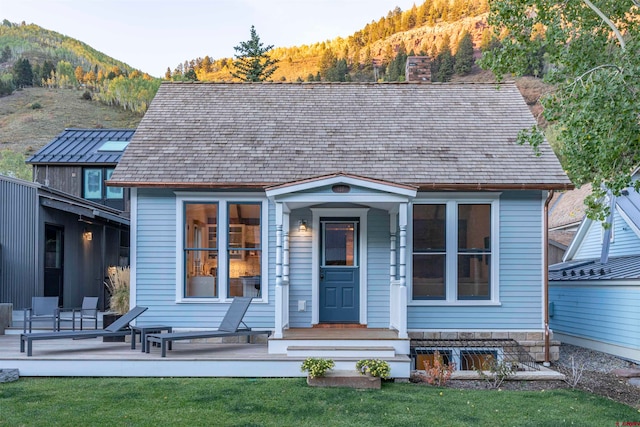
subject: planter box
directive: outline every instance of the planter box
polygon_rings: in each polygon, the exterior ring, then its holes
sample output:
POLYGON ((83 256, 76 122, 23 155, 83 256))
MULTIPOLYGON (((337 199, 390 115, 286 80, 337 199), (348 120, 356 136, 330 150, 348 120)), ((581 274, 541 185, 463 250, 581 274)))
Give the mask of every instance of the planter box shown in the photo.
POLYGON ((381 379, 377 377, 362 375, 355 371, 328 371, 325 376, 312 378, 308 376, 307 379, 307 385, 314 387, 345 387, 359 389, 381 389, 381 379))
MULTIPOLYGON (((123 315, 117 314, 104 314, 103 319, 103 327, 105 328, 110 325, 123 315)), ((103 338, 103 342, 125 342, 125 336, 108 337, 106 336, 104 337, 103 338)))

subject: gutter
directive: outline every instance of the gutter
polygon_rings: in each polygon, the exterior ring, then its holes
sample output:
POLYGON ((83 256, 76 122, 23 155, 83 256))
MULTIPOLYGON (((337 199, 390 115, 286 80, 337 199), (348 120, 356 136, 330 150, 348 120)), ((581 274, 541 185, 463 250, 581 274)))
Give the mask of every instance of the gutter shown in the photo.
POLYGON ((543 255, 544 275, 543 282, 544 292, 543 290, 544 298, 544 325, 545 329, 544 334, 544 361, 543 365, 546 367, 550 367, 550 340, 549 317, 549 277, 548 244, 548 222, 549 204, 554 194, 554 189, 550 190, 544 205, 543 231, 544 229, 543 238, 543 255))

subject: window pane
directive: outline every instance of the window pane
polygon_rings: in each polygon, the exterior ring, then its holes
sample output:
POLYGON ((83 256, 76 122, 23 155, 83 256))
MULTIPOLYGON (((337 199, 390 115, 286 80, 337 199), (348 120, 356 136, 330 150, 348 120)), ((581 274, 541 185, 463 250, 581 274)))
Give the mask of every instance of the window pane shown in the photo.
POLYGON ((218 205, 214 203, 185 203, 185 225, 184 236, 185 258, 185 279, 186 286, 185 297, 218 297, 217 275, 218 246, 217 231, 218 205))
POLYGON ((445 271, 446 255, 418 254, 414 254, 413 259, 413 299, 445 299, 446 295, 445 284, 445 271))
POLYGON ((446 205, 441 204, 437 205, 414 205, 413 212, 413 240, 414 252, 443 252, 446 248, 446 205))
POLYGON ((102 183, 103 185, 102 170, 100 169, 84 169, 83 186, 83 198, 87 199, 100 200, 102 199, 102 183))
POLYGON ((324 224, 324 266, 355 266, 355 225, 351 222, 346 223, 328 223, 324 224))
MULTIPOLYGON (((106 198, 109 199, 122 199, 123 197, 123 188, 121 187, 106 187, 106 198)), ((106 180, 110 179, 114 171, 114 169, 107 169, 106 172, 106 180)))
POLYGON ((228 216, 229 220, 228 231, 228 246, 229 278, 228 297, 242 296, 253 297, 260 297, 261 291, 261 203, 229 203, 228 208, 228 216))
POLYGON ((489 284, 490 278, 490 255, 484 254, 476 254, 474 255, 458 255, 458 299, 490 299, 490 288, 489 284))
POLYGON ((458 252, 490 252, 491 248, 490 229, 491 231, 491 205, 487 204, 473 205, 466 205, 458 205, 458 252))

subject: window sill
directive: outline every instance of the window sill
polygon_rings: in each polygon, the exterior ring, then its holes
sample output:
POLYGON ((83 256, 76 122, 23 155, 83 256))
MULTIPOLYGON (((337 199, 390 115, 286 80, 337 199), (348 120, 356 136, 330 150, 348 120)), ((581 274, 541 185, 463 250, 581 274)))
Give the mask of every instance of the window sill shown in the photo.
POLYGON ((441 301, 412 300, 408 302, 408 306, 443 306, 447 307, 482 306, 497 307, 502 305, 500 301, 485 301, 473 300, 465 301, 467 300, 455 301, 441 301))
MULTIPOLYGON (((218 298, 200 298, 194 297, 192 298, 186 298, 176 299, 176 304, 227 304, 232 302, 234 298, 228 298, 224 299, 218 298)), ((254 297, 254 299, 250 302, 253 303, 264 304, 268 303, 267 299, 254 297)))

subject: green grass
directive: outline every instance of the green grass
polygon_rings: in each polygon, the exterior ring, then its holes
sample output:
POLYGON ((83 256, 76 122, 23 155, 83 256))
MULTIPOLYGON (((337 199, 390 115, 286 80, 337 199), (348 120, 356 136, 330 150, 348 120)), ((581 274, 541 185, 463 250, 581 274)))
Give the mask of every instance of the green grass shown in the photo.
POLYGON ((530 391, 464 390, 437 388, 423 385, 384 383, 382 390, 361 391, 341 388, 310 388, 303 379, 275 379, 139 378, 21 378, 18 382, 0 384, 0 426, 162 426, 169 425, 192 426, 450 426, 614 426, 639 421, 640 413, 633 408, 590 394, 574 390, 530 391))

